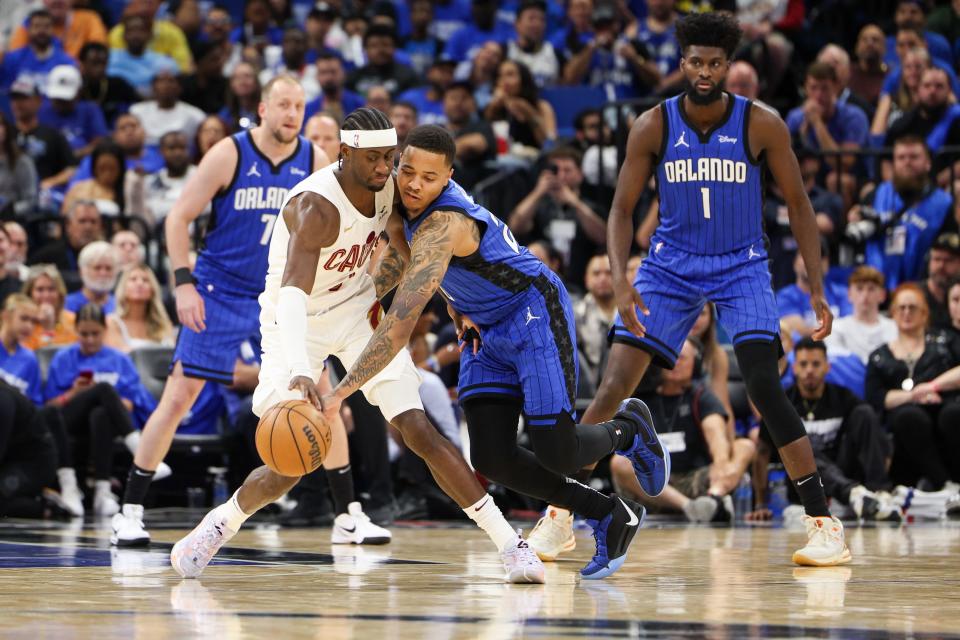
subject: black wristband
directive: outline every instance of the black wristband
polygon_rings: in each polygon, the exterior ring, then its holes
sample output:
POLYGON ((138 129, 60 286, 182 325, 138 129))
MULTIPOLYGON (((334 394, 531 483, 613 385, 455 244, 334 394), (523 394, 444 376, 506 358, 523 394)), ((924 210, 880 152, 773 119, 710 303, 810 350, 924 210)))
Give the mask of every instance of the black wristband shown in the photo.
POLYGON ((175 286, 179 286, 185 284, 195 284, 195 280, 189 268, 185 267, 174 270, 174 278, 175 286))

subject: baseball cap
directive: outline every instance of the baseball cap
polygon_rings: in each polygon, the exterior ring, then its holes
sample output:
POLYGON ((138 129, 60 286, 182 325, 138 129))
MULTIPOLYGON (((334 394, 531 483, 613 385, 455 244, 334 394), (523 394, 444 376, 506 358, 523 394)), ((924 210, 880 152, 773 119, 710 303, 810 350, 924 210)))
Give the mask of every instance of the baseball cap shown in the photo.
POLYGON ((77 95, 82 85, 82 78, 78 69, 71 65, 60 65, 53 68, 48 76, 46 93, 48 98, 52 99, 69 100, 73 100, 77 95))
POLYGON ((937 237, 932 245, 932 249, 936 249, 946 251, 956 256, 960 256, 960 236, 959 234, 951 232, 941 234, 937 237))
POLYGON ((25 75, 21 75, 13 82, 9 91, 11 96, 17 95, 22 96, 33 96, 40 95, 35 81, 29 76, 25 75))

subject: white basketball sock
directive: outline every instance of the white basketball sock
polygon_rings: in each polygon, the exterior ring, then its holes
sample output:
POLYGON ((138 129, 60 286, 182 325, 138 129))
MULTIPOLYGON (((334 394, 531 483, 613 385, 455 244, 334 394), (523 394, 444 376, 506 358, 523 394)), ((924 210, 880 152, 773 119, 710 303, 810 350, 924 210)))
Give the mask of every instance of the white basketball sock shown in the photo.
POLYGON ((502 552, 506 547, 517 540, 518 534, 507 521, 491 496, 485 495, 474 504, 464 508, 464 512, 488 535, 497 547, 498 551, 502 552))
POLYGON ((243 524, 252 514, 247 514, 240 508, 237 497, 239 488, 230 499, 215 509, 220 517, 226 522, 228 528, 235 532, 239 530, 243 524))

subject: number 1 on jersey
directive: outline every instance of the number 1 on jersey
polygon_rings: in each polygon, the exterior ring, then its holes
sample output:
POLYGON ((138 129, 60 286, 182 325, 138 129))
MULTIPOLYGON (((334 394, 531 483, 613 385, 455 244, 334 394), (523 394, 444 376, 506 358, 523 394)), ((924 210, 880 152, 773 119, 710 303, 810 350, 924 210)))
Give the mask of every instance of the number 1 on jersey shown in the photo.
POLYGON ((711 219, 710 198, 709 187, 701 187, 702 201, 703 202, 704 216, 705 219, 711 219))

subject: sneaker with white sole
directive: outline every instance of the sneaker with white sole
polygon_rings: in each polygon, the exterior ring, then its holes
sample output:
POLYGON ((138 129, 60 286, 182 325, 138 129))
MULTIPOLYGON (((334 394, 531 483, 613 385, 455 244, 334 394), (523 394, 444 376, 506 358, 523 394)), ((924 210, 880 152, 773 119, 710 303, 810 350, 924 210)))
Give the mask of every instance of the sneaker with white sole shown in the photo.
POLYGON ((119 514, 121 509, 118 496, 108 491, 99 491, 94 494, 93 508, 94 514, 103 517, 110 517, 119 514))
POLYGON ((804 522, 806 529, 808 540, 805 546, 794 552, 792 559, 795 564, 807 566, 833 566, 850 562, 852 557, 845 541, 843 525, 837 517, 818 517, 804 516, 804 522))
POLYGON ((561 554, 574 550, 576 546, 576 540, 573 528, 574 515, 569 511, 553 506, 548 506, 546 513, 538 522, 528 537, 527 542, 536 553, 540 560, 546 562, 552 562, 561 554))
POLYGON ((360 502, 353 502, 348 505, 348 512, 337 516, 334 521, 331 537, 331 544, 358 544, 377 545, 390 543, 392 536, 390 531, 371 522, 370 518, 364 513, 360 502))
POLYGON ((60 491, 60 495, 63 505, 70 514, 75 517, 82 517, 85 512, 83 504, 83 494, 75 484, 74 485, 65 487, 60 491))
POLYGON ((200 523, 188 534, 174 545, 170 553, 170 562, 175 571, 183 578, 194 578, 198 577, 223 545, 237 533, 228 527, 225 519, 214 509, 208 513, 200 523))
POLYGON ((120 512, 113 516, 111 523, 113 532, 111 538, 111 544, 120 547, 148 546, 150 542, 150 535, 145 529, 143 523, 143 506, 134 504, 123 504, 120 512))
POLYGON ((505 572, 504 581, 508 583, 519 584, 543 584, 545 580, 545 569, 538 555, 524 539, 518 533, 518 538, 515 543, 509 545, 500 553, 505 572))

